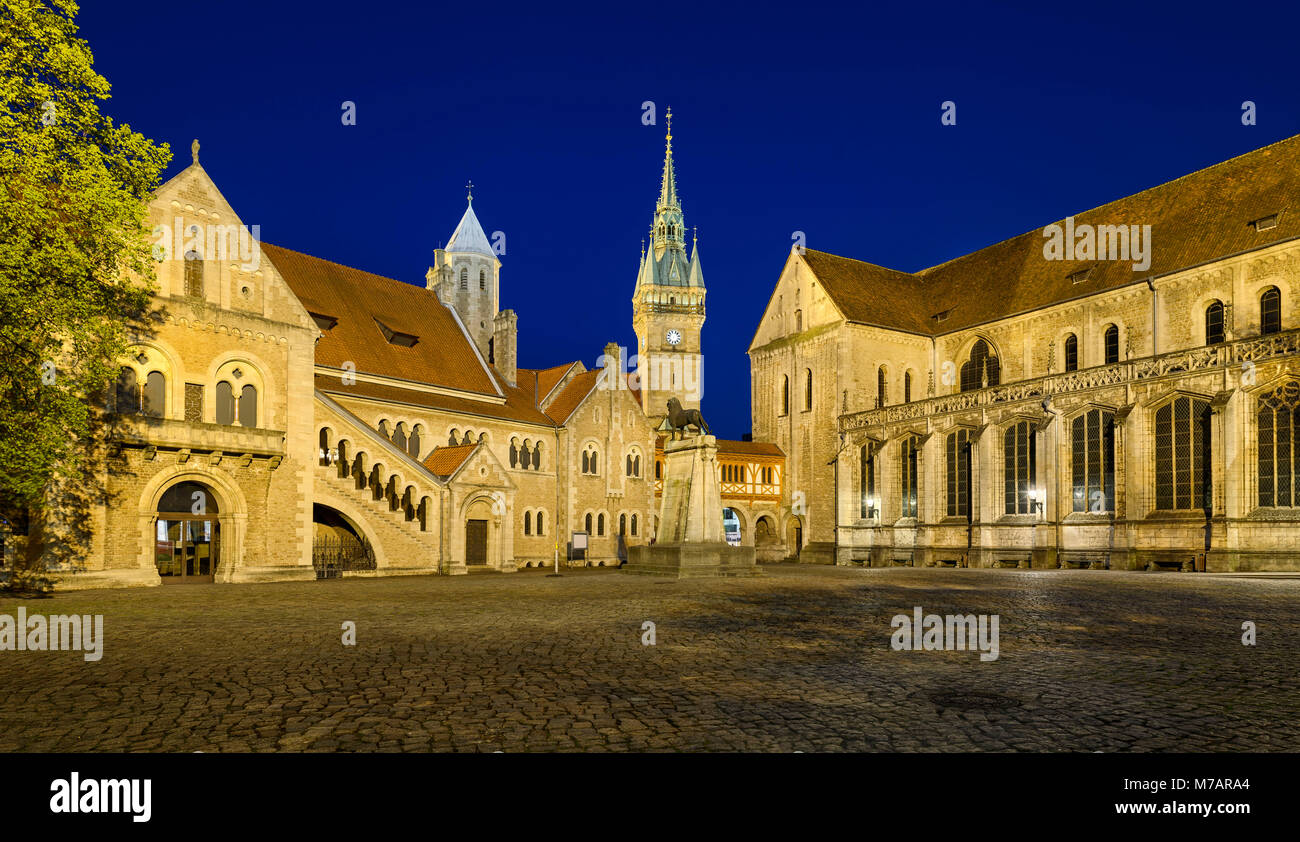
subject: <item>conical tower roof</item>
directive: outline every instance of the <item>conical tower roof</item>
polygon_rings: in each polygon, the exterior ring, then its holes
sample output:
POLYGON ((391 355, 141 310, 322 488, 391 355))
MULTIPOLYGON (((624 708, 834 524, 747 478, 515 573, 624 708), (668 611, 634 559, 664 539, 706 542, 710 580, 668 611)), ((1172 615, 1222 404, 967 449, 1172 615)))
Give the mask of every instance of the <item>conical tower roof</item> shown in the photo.
POLYGON ((495 258, 496 255, 473 210, 472 195, 468 198, 468 205, 465 212, 447 244, 446 248, 447 252, 480 254, 495 258))

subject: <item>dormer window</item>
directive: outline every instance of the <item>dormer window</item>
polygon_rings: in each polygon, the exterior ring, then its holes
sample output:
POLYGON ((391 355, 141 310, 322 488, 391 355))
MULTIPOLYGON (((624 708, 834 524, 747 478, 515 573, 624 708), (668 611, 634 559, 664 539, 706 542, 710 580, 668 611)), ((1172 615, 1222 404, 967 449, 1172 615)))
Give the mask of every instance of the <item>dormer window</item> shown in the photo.
POLYGON ((1248 224, 1254 227, 1257 232, 1260 232, 1274 228, 1278 225, 1279 214, 1275 213, 1270 215, 1254 220, 1248 224))
POLYGON ((941 322, 947 320, 952 312, 952 308, 933 314, 932 317, 936 322, 941 322))
POLYGON ((396 331, 386 325, 377 319, 375 321, 388 342, 393 345, 404 347, 412 347, 418 342, 418 337, 411 334, 396 331))
POLYGON ((314 312, 308 312, 313 319, 317 326, 322 332, 326 332, 335 326, 339 322, 337 318, 327 315, 314 312))
POLYGON ((1088 280, 1090 277, 1095 267, 1093 266, 1088 267, 1069 274, 1067 278, 1073 284, 1077 284, 1088 280))

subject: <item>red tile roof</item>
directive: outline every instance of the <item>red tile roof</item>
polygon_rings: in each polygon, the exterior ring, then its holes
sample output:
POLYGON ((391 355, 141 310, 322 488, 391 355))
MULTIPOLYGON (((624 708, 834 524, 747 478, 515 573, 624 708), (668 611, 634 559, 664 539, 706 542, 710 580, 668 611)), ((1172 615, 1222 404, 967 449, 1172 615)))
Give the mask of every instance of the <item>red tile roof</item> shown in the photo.
POLYGON ((810 249, 803 256, 847 320, 931 335, 947 333, 1191 267, 1300 236, 1300 134, 1074 216, 1074 225, 1150 225, 1150 267, 1134 271, 1135 260, 1046 260, 1042 227, 933 267, 910 274, 810 249), (1257 232, 1250 222, 1279 213, 1278 226, 1257 232), (1092 267, 1090 276, 1075 284, 1069 275, 1092 267), (939 322, 932 317, 947 310, 949 317, 939 322))
POLYGON ((430 290, 265 243, 260 247, 308 311, 338 320, 334 326, 324 332, 315 348, 316 364, 341 368, 350 361, 357 371, 415 381, 466 391, 497 395, 494 383, 451 310, 444 306, 430 290), (378 322, 396 332, 417 336, 418 340, 413 347, 390 344, 378 322))
POLYGON ((559 424, 564 424, 591 391, 595 388, 601 369, 591 369, 573 377, 564 386, 547 407, 547 414, 559 424))
POLYGON ((718 453, 727 455, 783 457, 785 455, 779 446, 773 443, 717 439, 718 453))
POLYGON ((477 442, 452 446, 444 446, 436 448, 427 456, 423 463, 426 468, 434 475, 443 478, 449 477, 460 468, 478 446, 477 442))
POLYGON ((390 385, 357 381, 351 385, 343 385, 339 376, 318 373, 315 377, 315 388, 333 396, 353 396, 471 415, 516 421, 548 427, 554 426, 551 417, 537 408, 531 398, 531 387, 525 388, 503 386, 506 398, 505 405, 390 385))

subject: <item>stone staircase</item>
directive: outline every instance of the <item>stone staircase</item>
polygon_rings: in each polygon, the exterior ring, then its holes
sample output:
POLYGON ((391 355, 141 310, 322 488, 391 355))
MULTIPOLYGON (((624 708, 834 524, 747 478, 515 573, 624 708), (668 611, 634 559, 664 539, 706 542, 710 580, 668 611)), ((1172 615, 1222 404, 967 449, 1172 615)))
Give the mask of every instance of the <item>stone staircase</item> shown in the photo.
POLYGON ((338 466, 319 466, 317 470, 317 501, 349 514, 347 508, 360 513, 363 521, 360 525, 376 551, 380 567, 375 573, 355 572, 346 575, 390 575, 440 572, 438 563, 437 498, 431 496, 431 510, 428 517, 429 530, 422 532, 418 518, 408 522, 402 509, 391 510, 387 499, 375 500, 369 488, 357 490, 354 477, 340 478, 338 466))

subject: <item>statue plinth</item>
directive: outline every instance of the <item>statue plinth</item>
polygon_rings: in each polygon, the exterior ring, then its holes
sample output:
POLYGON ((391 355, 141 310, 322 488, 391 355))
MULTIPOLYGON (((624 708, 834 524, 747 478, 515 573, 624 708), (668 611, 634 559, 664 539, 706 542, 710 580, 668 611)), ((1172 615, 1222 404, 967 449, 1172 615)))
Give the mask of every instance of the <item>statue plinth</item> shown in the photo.
POLYGON ((682 578, 762 575, 755 563, 755 549, 751 546, 730 546, 724 538, 716 438, 711 435, 696 435, 664 442, 663 491, 656 542, 650 546, 631 546, 624 572, 682 578))

